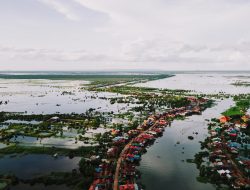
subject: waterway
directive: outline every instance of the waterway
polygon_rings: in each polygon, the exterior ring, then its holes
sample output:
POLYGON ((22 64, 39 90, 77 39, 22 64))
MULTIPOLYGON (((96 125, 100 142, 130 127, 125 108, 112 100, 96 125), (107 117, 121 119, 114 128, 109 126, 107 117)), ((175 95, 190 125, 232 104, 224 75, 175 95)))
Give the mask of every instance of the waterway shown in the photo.
POLYGON ((134 86, 147 87, 166 89, 174 89, 172 90, 179 89, 190 90, 198 93, 215 94, 225 92, 223 93, 231 94, 250 93, 250 86, 236 86, 232 84, 239 82, 243 82, 250 83, 250 72, 240 73, 232 73, 228 72, 218 73, 197 72, 193 73, 176 74, 175 76, 158 80, 146 82, 147 83, 139 83, 134 86))
MULTIPOLYGON (((173 122, 171 126, 166 129, 162 137, 156 140, 154 144, 147 149, 147 153, 142 156, 142 160, 138 169, 142 172, 141 182, 145 185, 147 190, 162 190, 166 189, 175 190, 215 190, 214 186, 210 184, 204 184, 197 181, 196 178, 199 172, 195 164, 187 163, 186 159, 192 159, 196 153, 200 151, 200 145, 199 141, 203 141, 208 136, 206 119, 221 116, 219 114, 234 104, 230 98, 225 100, 218 100, 217 105, 204 111, 201 115, 195 115, 183 120, 177 120, 173 122), (190 135, 194 137, 193 141, 188 139, 190 135)), ((44 114, 60 112, 61 113, 69 113, 73 112, 80 113, 84 112, 90 108, 95 108, 100 111, 109 111, 128 110, 127 104, 117 104, 111 105, 108 100, 99 98, 100 97, 117 97, 117 94, 105 93, 96 93, 80 90, 87 83, 80 81, 62 81, 40 80, 11 80, 0 79, 0 95, 3 101, 7 101, 7 104, 0 105, 0 111, 21 112, 25 112, 29 114, 44 114), (65 90, 72 93, 62 95, 65 90)), ((249 82, 250 78, 250 74, 225 74, 203 73, 190 74, 178 74, 174 77, 138 84, 136 86, 176 89, 184 89, 204 93, 216 93, 223 92, 231 94, 250 93, 250 87, 236 86, 230 84, 239 81, 244 81, 249 82)), ((70 171, 76 168, 80 158, 70 159, 66 157, 59 157, 56 159, 48 155, 17 155, 16 157, 10 156, 3 156, 0 160, 0 173, 13 173, 21 178, 29 178, 46 174, 52 171, 70 171)), ((65 186, 53 186, 47 187, 43 185, 37 185, 33 186, 20 184, 12 189, 69 189, 65 186)), ((39 144, 41 142, 34 138, 23 137, 15 140, 25 143, 39 144)), ((49 141, 45 138, 42 142, 46 144, 63 144, 55 139, 49 141)), ((64 144, 73 147, 74 141, 64 144)), ((0 126, 1 130, 7 126, 5 124, 0 126)), ((6 147, 6 144, 0 144, 0 148, 6 147)), ((72 135, 66 132, 65 135, 72 135)), ((12 120, 7 122, 17 122, 12 120)))
POLYGON ((218 102, 215 106, 206 110, 200 115, 193 115, 184 120, 177 120, 173 122, 171 126, 166 129, 162 137, 156 140, 154 144, 147 149, 147 153, 142 156, 142 160, 138 169, 142 173, 141 182, 146 186, 146 190, 168 189, 175 190, 214 190, 215 188, 213 185, 200 183, 196 179, 199 175, 199 170, 197 169, 195 164, 187 163, 186 160, 194 158, 194 155, 200 151, 200 145, 199 141, 203 141, 208 135, 206 119, 209 119, 220 116, 221 111, 222 112, 232 105, 233 105, 233 101, 231 99, 227 99, 218 102), (195 140, 189 140, 187 136, 193 136, 195 140), (197 132, 199 134, 193 134, 197 132))
POLYGON ((74 169, 78 169, 78 164, 81 158, 79 157, 75 157, 71 159, 67 157, 63 156, 59 156, 55 158, 49 155, 39 154, 34 154, 22 155, 18 154, 16 155, 7 155, 1 158, 0 161, 1 171, 0 169, 0 174, 13 174, 19 178, 22 179, 30 179, 36 177, 38 177, 44 175, 49 174, 52 172, 69 172, 73 170, 74 169))
POLYGON ((0 95, 2 103, 0 106, 0 111, 11 112, 23 112, 29 114, 43 114, 66 113, 83 113, 91 108, 101 112, 108 112, 112 111, 116 113, 119 112, 124 112, 134 105, 130 104, 129 106, 126 104, 111 104, 107 98, 118 97, 122 96, 113 93, 101 92, 102 93, 91 92, 83 89, 84 85, 88 84, 90 82, 84 81, 44 80, 38 80, 34 79, 30 80, 23 79, 17 80, 0 79, 0 95))

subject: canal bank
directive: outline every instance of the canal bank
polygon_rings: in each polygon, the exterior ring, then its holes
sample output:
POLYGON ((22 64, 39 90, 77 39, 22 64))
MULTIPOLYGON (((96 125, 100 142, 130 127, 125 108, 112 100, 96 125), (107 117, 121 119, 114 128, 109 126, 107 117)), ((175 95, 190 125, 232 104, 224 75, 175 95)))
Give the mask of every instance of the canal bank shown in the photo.
POLYGON ((210 119, 217 116, 235 103, 230 99, 218 101, 216 105, 211 108, 206 109, 201 115, 194 115, 189 117, 184 120, 175 120, 170 127, 167 127, 162 138, 157 139, 153 146, 151 146, 147 149, 147 153, 142 156, 142 159, 138 168, 142 174, 141 179, 141 183, 145 186, 147 190, 163 189, 167 188, 173 190, 214 190, 215 188, 213 185, 200 183, 196 179, 199 175, 199 170, 197 169, 195 164, 187 163, 186 160, 194 158, 195 154, 200 151, 200 145, 199 141, 203 141, 208 135, 206 119, 210 119), (192 140, 188 139, 188 135, 195 138, 192 140))

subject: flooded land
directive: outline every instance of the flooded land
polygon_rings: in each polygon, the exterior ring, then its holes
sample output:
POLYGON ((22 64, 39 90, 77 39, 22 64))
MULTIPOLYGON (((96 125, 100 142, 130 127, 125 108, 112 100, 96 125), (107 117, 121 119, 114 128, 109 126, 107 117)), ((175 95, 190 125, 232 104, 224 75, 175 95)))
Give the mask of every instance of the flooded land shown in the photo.
POLYGON ((15 73, 3 72, 0 76, 0 189, 27 190, 59 189, 120 190, 135 190, 139 189, 154 190, 158 189, 183 190, 250 189, 250 91, 250 72, 213 72, 129 73, 115 73, 31 72, 19 72, 15 73))

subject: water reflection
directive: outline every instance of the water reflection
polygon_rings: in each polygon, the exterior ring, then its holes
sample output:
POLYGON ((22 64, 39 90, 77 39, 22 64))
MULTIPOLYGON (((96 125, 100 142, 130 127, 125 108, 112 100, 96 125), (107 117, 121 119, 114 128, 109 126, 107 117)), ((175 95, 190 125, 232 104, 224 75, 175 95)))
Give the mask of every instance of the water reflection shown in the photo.
POLYGON ((9 173, 14 174, 18 177, 22 179, 30 179, 34 177, 38 177, 53 172, 69 172, 73 170, 71 169, 76 169, 78 168, 78 164, 80 160, 80 157, 75 157, 72 159, 62 156, 58 156, 55 160, 55 158, 49 155, 37 154, 21 155, 17 154, 19 155, 10 155, 0 158, 0 174, 5 174, 9 173))
POLYGON ((210 184, 203 184, 196 181, 196 178, 199 174, 199 170, 197 170, 195 164, 186 163, 186 159, 192 159, 196 153, 200 151, 200 141, 204 140, 207 136, 207 123, 204 119, 209 119, 213 117, 217 117, 229 106, 233 105, 233 101, 231 99, 227 99, 220 102, 214 107, 208 109, 201 115, 194 115, 182 121, 174 121, 170 127, 166 129, 162 138, 158 139, 154 145, 148 148, 148 152, 142 156, 142 160, 139 169, 142 173, 142 182, 146 187, 147 190, 163 189, 180 190, 215 190, 214 186, 210 184), (194 140, 189 140, 187 136, 194 136, 194 140), (177 144, 178 141, 181 144, 177 144))
POLYGON ((23 183, 19 184, 16 186, 11 187, 11 190, 69 190, 73 189, 64 185, 51 185, 47 186, 42 184, 36 184, 34 185, 22 184, 23 183))

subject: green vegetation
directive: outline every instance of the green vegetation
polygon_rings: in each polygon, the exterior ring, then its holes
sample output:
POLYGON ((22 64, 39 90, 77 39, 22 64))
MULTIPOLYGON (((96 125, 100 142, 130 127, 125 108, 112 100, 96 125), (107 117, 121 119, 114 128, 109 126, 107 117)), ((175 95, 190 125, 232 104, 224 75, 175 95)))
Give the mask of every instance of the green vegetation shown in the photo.
POLYGON ((242 94, 232 97, 235 102, 235 106, 229 108, 229 109, 222 113, 222 115, 228 116, 228 122, 214 118, 213 117, 208 125, 208 129, 212 136, 207 137, 205 141, 201 142, 201 149, 205 149, 206 151, 197 153, 194 160, 188 160, 190 163, 195 162, 199 171, 199 177, 197 177, 197 181, 204 183, 209 183, 216 184, 216 189, 231 189, 232 184, 239 186, 239 189, 248 189, 247 183, 237 184, 240 179, 242 182, 248 178, 248 174, 243 170, 246 168, 238 164, 239 160, 245 161, 249 156, 249 149, 246 147, 249 143, 249 138, 250 132, 249 128, 250 122, 248 119, 247 112, 250 107, 250 94, 242 94), (224 169, 219 166, 222 162, 222 166, 226 166, 230 174, 228 175, 221 174, 219 170, 224 169), (233 174, 237 172, 242 174, 236 176, 233 174), (230 143, 234 143, 238 145, 233 147, 230 143), (231 163, 228 167, 225 163, 231 163), (238 128, 236 124, 240 126, 238 128))
POLYGON ((0 149, 0 154, 6 155, 7 154, 17 154, 21 153, 28 154, 46 154, 53 155, 56 153, 60 155, 66 155, 70 157, 87 155, 96 150, 98 148, 94 147, 81 147, 77 149, 71 149, 52 147, 46 147, 28 146, 21 146, 14 144, 10 145, 10 146, 0 149))
POLYGON ((154 80, 164 78, 171 76, 172 75, 152 75, 154 74, 146 75, 138 75, 134 74, 128 75, 115 75, 109 74, 105 75, 101 74, 75 74, 77 75, 71 74, 57 74, 59 75, 53 74, 54 75, 44 74, 31 75, 27 74, 14 75, 4 74, 0 74, 0 78, 7 79, 40 79, 59 80, 79 80, 94 81, 96 85, 97 84, 102 84, 106 82, 114 82, 120 81, 127 82, 137 80, 154 80))
POLYGON ((236 106, 230 108, 224 112, 222 114, 226 116, 232 117, 239 116, 243 116, 245 113, 250 107, 250 95, 243 95, 245 94, 242 95, 234 96, 234 101, 236 102, 236 106))
POLYGON ((110 102, 111 104, 118 103, 123 103, 128 105, 131 104, 136 104, 139 106, 136 106, 130 109, 130 111, 138 112, 147 111, 147 113, 151 112, 155 112, 157 109, 161 109, 172 108, 187 106, 190 102, 188 101, 186 97, 186 93, 188 93, 188 91, 176 90, 162 90, 154 88, 137 87, 125 85, 120 85, 122 86, 111 86, 104 88, 100 88, 96 86, 91 87, 87 89, 99 92, 108 92, 121 94, 126 96, 124 97, 120 97, 110 98, 110 102))
POLYGON ((238 115, 239 116, 243 116, 244 114, 243 110, 240 109, 240 107, 232 107, 227 110, 228 111, 223 112, 223 115, 230 117, 238 115))
MULTIPOLYGON (((127 104, 128 108, 125 112, 120 112, 117 114, 111 113, 100 113, 93 109, 88 110, 85 114, 66 114, 28 115, 21 113, 12 113, 0 112, 0 123, 9 120, 32 121, 41 121, 37 124, 24 124, 12 123, 8 124, 8 128, 0 130, 0 138, 2 142, 10 146, 0 149, 0 154, 36 154, 65 155, 70 157, 79 156, 83 157, 79 163, 79 170, 65 173, 60 173, 54 172, 48 175, 22 182, 31 184, 42 183, 47 185, 54 184, 65 184, 69 186, 74 186, 75 189, 86 189, 92 181, 95 167, 100 163, 93 163, 90 156, 98 155, 100 159, 107 159, 107 149, 111 146, 113 137, 110 132, 98 133, 93 133, 89 136, 85 136, 89 129, 98 129, 99 127, 113 129, 118 129, 120 134, 126 133, 131 129, 136 129, 142 123, 144 118, 153 113, 160 113, 172 108, 177 108, 190 105, 190 100, 186 97, 190 95, 190 91, 149 88, 128 86, 137 82, 144 82, 169 77, 171 75, 33 75, 0 75, 0 78, 17 79, 29 79, 76 80, 87 80, 92 82, 82 88, 86 90, 101 92, 109 92, 124 95, 121 97, 110 98, 104 97, 103 99, 109 100, 111 104, 127 104), (86 144, 96 143, 96 146, 82 147, 76 149, 72 149, 53 147, 53 145, 25 146, 20 143, 9 140, 19 136, 25 136, 39 138, 58 138, 63 139, 70 138, 74 142, 82 141, 86 144), (107 117, 112 117, 112 119, 122 119, 126 122, 111 123, 106 121, 107 117), (67 137, 67 133, 74 129, 73 133, 74 137, 67 137)), ((202 159, 206 152, 202 152, 193 160, 188 161, 197 162, 201 165, 202 159)), ((209 106, 211 102, 206 105, 200 105, 201 110, 209 106)), ((63 91, 62 95, 72 94, 71 92, 63 91)), ((183 119, 185 116, 179 116, 174 119, 183 119)), ((201 99, 201 95, 193 95, 201 99)))
POLYGON ((209 178, 205 177, 204 177, 199 176, 195 179, 201 183, 208 183, 209 182, 209 178))
POLYGON ((8 125, 8 127, 0 130, 0 140, 4 140, 8 142, 12 137, 22 136, 35 137, 39 139, 53 137, 58 137, 62 138, 65 137, 63 127, 67 126, 67 130, 74 129, 75 135, 77 138, 77 135, 84 135, 88 129, 97 129, 101 124, 105 126, 105 119, 102 113, 97 112, 93 112, 93 110, 89 110, 84 114, 56 114, 40 115, 23 115, 19 113, 15 113, 1 112, 0 115, 0 119, 3 125, 8 125), (33 124, 28 122, 36 120, 40 121, 40 123, 33 124), (18 121, 23 121, 26 123, 15 123, 16 119, 18 121), (9 123, 3 123, 9 120, 15 120, 9 123))
MULTIPOLYGON (((72 172, 53 172, 47 175, 31 179, 19 179, 19 182, 26 184, 34 185, 37 184, 43 184, 47 186, 54 185, 65 185, 72 188, 72 189, 79 190, 87 190, 89 186, 93 179, 92 177, 88 176, 86 177, 81 174, 81 173, 74 169, 72 172)), ((11 179, 11 175, 9 180, 14 180, 15 180, 15 175, 14 177, 13 175, 11 179)), ((11 181, 13 185, 13 182, 11 181)))
POLYGON ((52 118, 53 117, 60 117, 60 119, 65 120, 63 119, 72 120, 82 120, 90 117, 89 114, 94 110, 89 110, 85 113, 81 114, 72 113, 68 114, 35 114, 27 115, 22 113, 8 112, 0 112, 0 122, 6 121, 8 120, 12 120, 29 121, 46 121, 52 118))
POLYGON ((194 159, 194 163, 196 163, 198 169, 199 168, 200 168, 203 161, 203 158, 208 156, 210 154, 206 151, 201 151, 203 152, 200 152, 196 154, 194 159))
POLYGON ((136 95, 148 93, 156 93, 178 95, 183 95, 191 92, 187 90, 180 90, 162 89, 146 87, 138 87, 126 85, 114 86, 109 86, 105 88, 101 88, 93 83, 88 89, 88 90, 100 92, 104 92, 102 91, 108 92, 117 93, 125 95, 136 95))
POLYGON ((238 82, 232 83, 232 85, 237 86, 243 86, 247 87, 250 86, 250 82, 240 81, 236 81, 238 82))
POLYGON ((0 190, 2 190, 7 189, 8 185, 5 181, 1 180, 3 181, 0 181, 0 190))

